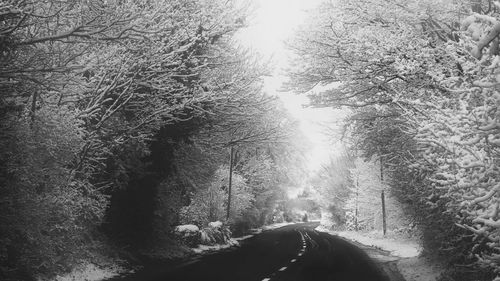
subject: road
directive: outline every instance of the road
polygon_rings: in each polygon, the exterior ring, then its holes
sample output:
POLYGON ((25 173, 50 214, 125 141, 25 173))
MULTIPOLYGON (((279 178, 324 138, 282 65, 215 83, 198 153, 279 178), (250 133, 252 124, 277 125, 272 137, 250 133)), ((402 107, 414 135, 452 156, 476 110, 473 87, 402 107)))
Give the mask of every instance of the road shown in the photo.
POLYGON ((328 281, 388 281, 389 279, 377 265, 362 250, 343 239, 325 233, 314 231, 315 223, 301 223, 287 226, 273 230, 266 231, 244 241, 241 246, 235 249, 202 257, 196 261, 172 268, 165 268, 139 272, 125 280, 172 281, 328 281))

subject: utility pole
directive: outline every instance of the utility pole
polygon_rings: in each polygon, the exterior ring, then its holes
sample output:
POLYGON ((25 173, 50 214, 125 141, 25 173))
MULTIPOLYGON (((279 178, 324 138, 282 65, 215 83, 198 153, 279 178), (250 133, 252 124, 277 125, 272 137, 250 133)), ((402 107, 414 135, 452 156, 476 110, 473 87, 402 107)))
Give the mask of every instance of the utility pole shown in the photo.
POLYGON ((386 233, 386 227, 387 229, 386 222, 386 214, 385 201, 385 197, 384 190, 382 190, 381 195, 382 207, 383 225, 383 234, 385 237, 386 233))
POLYGON ((230 163, 229 168, 230 166, 229 173, 228 191, 228 195, 227 212, 226 218, 228 221, 230 216, 231 198, 232 182, 233 164, 233 160, 234 148, 232 145, 230 148, 230 163))
POLYGON ((355 213, 355 231, 358 231, 358 219, 359 213, 358 209, 359 195, 359 171, 357 171, 356 178, 356 196, 355 213))
POLYGON ((385 197, 383 183, 384 179, 383 174, 383 159, 381 154, 380 157, 380 180, 382 188, 381 194, 382 212, 383 231, 383 234, 385 237, 387 228, 386 223, 386 214, 385 197))

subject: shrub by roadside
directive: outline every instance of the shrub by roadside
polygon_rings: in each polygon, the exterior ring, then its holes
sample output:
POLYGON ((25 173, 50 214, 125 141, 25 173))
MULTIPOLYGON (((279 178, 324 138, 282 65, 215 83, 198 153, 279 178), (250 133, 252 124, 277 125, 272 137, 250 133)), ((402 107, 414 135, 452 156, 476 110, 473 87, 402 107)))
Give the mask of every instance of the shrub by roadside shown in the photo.
POLYGON ((190 224, 186 225, 180 225, 176 227, 174 232, 177 239, 178 239, 184 244, 190 247, 195 247, 199 245, 204 245, 227 244, 231 237, 231 232, 228 227, 219 221, 215 222, 210 222, 207 227, 200 230, 198 226, 190 224))

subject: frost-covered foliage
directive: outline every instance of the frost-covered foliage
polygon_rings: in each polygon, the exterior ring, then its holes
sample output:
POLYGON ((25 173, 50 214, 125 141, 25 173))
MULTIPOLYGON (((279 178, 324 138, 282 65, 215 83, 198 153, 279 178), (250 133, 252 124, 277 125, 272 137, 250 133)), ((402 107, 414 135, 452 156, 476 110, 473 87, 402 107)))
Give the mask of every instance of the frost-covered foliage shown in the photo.
POLYGON ((498 214, 499 206, 499 104, 499 60, 498 36, 500 32, 499 4, 492 1, 339 1, 324 3, 311 22, 293 43, 298 56, 297 67, 290 71, 289 88, 304 92, 313 89, 310 93, 312 103, 317 106, 348 106, 357 110, 349 119, 348 131, 357 148, 368 158, 375 155, 382 160, 384 174, 389 175, 388 182, 425 226, 428 239, 441 239, 441 253, 452 253, 452 262, 468 264, 468 271, 458 266, 456 278, 485 279, 492 278, 491 271, 500 271, 500 226, 498 214), (333 84, 337 85, 319 93, 313 88, 317 85, 333 84))
POLYGON ((175 227, 174 231, 177 238, 181 240, 184 244, 190 247, 194 247, 198 245, 200 243, 201 235, 199 227, 195 225, 191 224, 187 224, 185 225, 180 225, 175 227))
POLYGON ((56 112, 52 106, 44 104, 39 107, 36 119, 30 119, 26 111, 14 122, 11 116, 2 124, 2 133, 0 137, 1 178, 0 191, 2 202, 0 206, 0 264, 8 262, 23 264, 26 271, 33 271, 38 266, 43 272, 52 270, 55 264, 64 268, 86 256, 88 249, 97 246, 89 238, 94 222, 102 219, 107 205, 106 195, 94 191, 88 177, 71 177, 71 166, 75 154, 83 147, 85 131, 81 127, 81 122, 69 107, 61 107, 56 112))
POLYGON ((207 227, 206 227, 201 230, 201 244, 205 245, 226 244, 230 240, 231 236, 231 232, 228 226, 219 221, 214 222, 210 222, 207 227))
POLYGON ((458 214, 457 221, 461 226, 473 232, 477 238, 477 246, 472 250, 480 263, 500 270, 500 265, 497 261, 500 253, 500 225, 498 216, 500 183, 500 152, 499 147, 500 97, 498 93, 498 75, 497 70, 500 59, 497 52, 498 46, 497 38, 487 46, 483 46, 486 39, 498 28, 496 20, 497 14, 487 15, 475 14, 463 21, 462 29, 466 31, 460 33, 461 39, 456 43, 450 43, 443 47, 449 54, 448 61, 461 67, 461 73, 451 73, 447 70, 437 68, 441 76, 434 74, 433 79, 449 92, 449 96, 417 105, 433 118, 422 118, 416 138, 424 151, 424 161, 416 163, 411 168, 422 169, 431 166, 435 171, 430 180, 436 189, 443 191, 442 196, 449 200, 448 209, 458 214), (476 39, 478 33, 482 34, 476 39), (484 55, 479 54, 484 51, 484 55))
POLYGON ((176 227, 175 226, 175 231, 181 233, 194 233, 199 231, 199 228, 195 225, 190 224, 186 225, 180 225, 176 227))
POLYGON ((288 172, 288 167, 302 162, 294 156, 300 149, 290 144, 297 127, 279 102, 262 91, 260 77, 266 69, 249 53, 236 46, 232 40, 235 31, 244 25, 248 10, 247 1, 217 1, 197 0, 19 1, 7 0, 0 3, 0 180, 0 278, 25 279, 67 271, 80 260, 92 259, 95 248, 102 248, 101 230, 130 249, 156 249, 152 256, 173 256, 159 252, 176 248, 170 235, 180 216, 204 226, 208 221, 224 219, 228 169, 227 149, 232 146, 235 150, 233 187, 230 222, 232 227, 238 220, 247 228, 267 221, 275 207, 281 186, 300 178, 300 171, 288 172))
POLYGON ((113 190, 127 188, 131 176, 144 172, 142 160, 149 155, 152 140, 163 127, 206 116, 227 104, 235 89, 243 85, 242 80, 223 87, 213 81, 229 56, 237 53, 228 47, 230 34, 243 24, 245 13, 238 4, 214 1, 157 0, 147 1, 44 1, 1 1, 0 6, 0 129, 0 273, 0 278, 27 279, 36 275, 48 275, 67 270, 80 259, 92 258, 91 251, 98 243, 96 227, 101 223, 113 190))
MULTIPOLYGON (((213 176, 209 187, 205 189, 199 190, 195 193, 190 204, 181 209, 181 221, 185 223, 193 223, 197 225, 204 226, 213 221, 227 221, 226 212, 228 197, 229 167, 223 166, 216 171, 213 176)), ((244 177, 233 172, 232 179, 231 203, 229 220, 232 221, 239 219, 245 210, 249 208, 254 198, 245 182, 244 177)))
POLYGON ((228 227, 228 226, 219 221, 208 223, 208 226, 201 229, 197 226, 192 224, 179 225, 174 228, 174 232, 177 238, 181 240, 184 244, 191 247, 195 247, 201 244, 204 245, 227 244, 231 237, 231 232, 228 227))
POLYGON ((321 209, 321 215, 326 221, 330 221, 328 224, 335 226, 343 225, 346 220, 346 203, 352 191, 353 182, 349 175, 349 169, 352 165, 352 157, 345 152, 343 155, 333 158, 312 176, 310 180, 313 196, 318 203, 321 209))
POLYGON ((366 162, 358 158, 354 162, 354 166, 350 170, 350 177, 353 183, 351 189, 351 193, 347 202, 348 217, 347 224, 347 230, 364 230, 381 229, 381 191, 386 188, 382 182, 381 183, 379 166, 374 160, 366 162))
POLYGON ((402 205, 396 197, 392 193, 389 184, 392 180, 385 178, 386 183, 381 181, 380 172, 380 162, 375 159, 365 161, 360 158, 356 158, 354 162, 354 167, 350 169, 350 175, 353 185, 350 196, 347 202, 348 217, 347 224, 347 230, 382 230, 382 210, 381 193, 384 189, 386 213, 387 230, 397 232, 406 232, 411 233, 414 226, 413 222, 406 214, 402 205))

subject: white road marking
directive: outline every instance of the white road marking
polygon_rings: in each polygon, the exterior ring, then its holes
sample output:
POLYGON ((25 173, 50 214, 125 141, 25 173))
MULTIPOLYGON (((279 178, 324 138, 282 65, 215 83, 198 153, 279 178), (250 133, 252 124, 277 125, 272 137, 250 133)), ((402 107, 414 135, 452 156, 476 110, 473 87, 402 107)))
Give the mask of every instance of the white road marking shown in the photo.
POLYGON ((287 267, 283 267, 279 269, 279 271, 283 271, 287 269, 287 267))
POLYGON ((312 239, 310 235, 306 232, 305 231, 304 236, 305 238, 311 241, 311 244, 313 249, 318 248, 319 245, 318 244, 314 239, 312 239))
POLYGON ((291 262, 293 263, 297 261, 296 259, 292 259, 291 262))
MULTIPOLYGON (((309 237, 306 237, 307 233, 303 233, 300 231, 298 231, 301 237, 301 240, 303 244, 301 249, 300 250, 298 254, 299 257, 302 256, 305 251, 307 246, 307 241, 305 240, 309 237)), ((295 260, 295 259, 291 261, 293 262, 297 261, 295 260)))
POLYGON ((261 281, 267 281, 272 280, 270 278, 266 278, 261 281))

